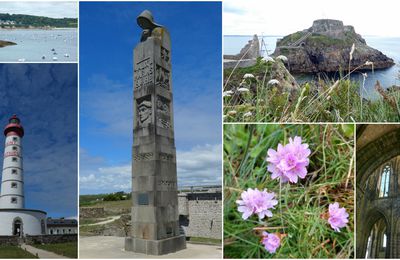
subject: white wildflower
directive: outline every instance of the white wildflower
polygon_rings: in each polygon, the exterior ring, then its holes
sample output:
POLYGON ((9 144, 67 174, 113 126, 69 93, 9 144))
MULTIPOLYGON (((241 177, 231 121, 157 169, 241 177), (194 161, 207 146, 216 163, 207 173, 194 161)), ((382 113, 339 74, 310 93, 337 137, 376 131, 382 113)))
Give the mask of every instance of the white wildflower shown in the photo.
POLYGON ((224 91, 223 93, 223 97, 230 97, 233 93, 233 91, 229 90, 228 91, 224 91))
POLYGON ((288 58, 287 57, 283 55, 280 55, 275 58, 283 61, 283 62, 287 62, 288 60, 288 58))
POLYGON ((269 56, 264 56, 262 59, 262 61, 268 62, 272 61, 270 62, 275 62, 273 58, 269 56))
POLYGON ((245 113, 244 112, 243 117, 248 117, 252 116, 252 113, 250 111, 245 113))
POLYGON ((241 87, 242 88, 238 88, 237 91, 240 92, 247 92, 251 91, 247 88, 241 87))
POLYGON ((248 73, 244 75, 243 78, 245 79, 250 78, 254 78, 254 76, 255 75, 251 74, 248 73))
POLYGON ((267 85, 275 85, 275 84, 279 85, 281 83, 279 81, 275 79, 272 79, 268 81, 267 85))
POLYGON ((366 61, 364 65, 368 66, 373 65, 373 62, 369 61, 366 61))

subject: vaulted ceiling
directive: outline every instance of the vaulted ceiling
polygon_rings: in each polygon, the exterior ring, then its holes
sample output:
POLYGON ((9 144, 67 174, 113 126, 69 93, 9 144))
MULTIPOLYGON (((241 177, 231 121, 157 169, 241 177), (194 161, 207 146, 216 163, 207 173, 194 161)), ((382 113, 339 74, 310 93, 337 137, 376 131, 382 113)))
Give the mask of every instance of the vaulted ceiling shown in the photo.
POLYGON ((400 128, 400 124, 365 124, 363 125, 358 125, 356 135, 357 135, 356 146, 356 150, 359 150, 363 148, 363 147, 384 135, 396 129, 400 128))

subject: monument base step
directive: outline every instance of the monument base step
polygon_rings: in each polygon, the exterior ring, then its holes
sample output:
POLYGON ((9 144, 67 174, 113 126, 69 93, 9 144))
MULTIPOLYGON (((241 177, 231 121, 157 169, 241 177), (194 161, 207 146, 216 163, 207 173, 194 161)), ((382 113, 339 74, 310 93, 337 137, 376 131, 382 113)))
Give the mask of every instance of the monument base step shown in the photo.
POLYGON ((150 255, 162 255, 166 254, 173 253, 180 250, 186 249, 186 239, 184 235, 168 238, 160 240, 147 240, 133 237, 129 237, 125 238, 125 250, 150 255))

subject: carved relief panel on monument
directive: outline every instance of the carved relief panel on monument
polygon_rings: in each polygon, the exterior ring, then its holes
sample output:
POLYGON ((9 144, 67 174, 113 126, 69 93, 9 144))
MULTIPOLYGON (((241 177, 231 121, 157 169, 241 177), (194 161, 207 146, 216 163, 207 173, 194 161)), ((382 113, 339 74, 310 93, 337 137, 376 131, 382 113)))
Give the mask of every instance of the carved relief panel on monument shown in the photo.
POLYGON ((157 64, 156 65, 156 85, 157 87, 161 87, 168 90, 170 89, 170 72, 166 69, 157 64))
POLYGON ((161 59, 168 63, 169 63, 170 59, 170 57, 169 50, 168 50, 165 48, 161 46, 161 59))
POLYGON ((157 126, 164 128, 169 129, 171 128, 170 111, 170 101, 167 99, 161 96, 157 96, 156 106, 157 120, 157 126))
POLYGON ((152 59, 148 58, 145 59, 141 61, 140 61, 135 64, 134 75, 134 86, 135 90, 151 85, 154 83, 154 74, 153 63, 152 59))
POLYGON ((173 191, 177 189, 177 182, 175 180, 161 179, 157 181, 157 190, 162 191, 173 191))
POLYGON ((137 115, 137 122, 139 126, 146 126, 150 123, 152 122, 152 107, 151 96, 146 96, 136 101, 137 107, 136 111, 137 115))

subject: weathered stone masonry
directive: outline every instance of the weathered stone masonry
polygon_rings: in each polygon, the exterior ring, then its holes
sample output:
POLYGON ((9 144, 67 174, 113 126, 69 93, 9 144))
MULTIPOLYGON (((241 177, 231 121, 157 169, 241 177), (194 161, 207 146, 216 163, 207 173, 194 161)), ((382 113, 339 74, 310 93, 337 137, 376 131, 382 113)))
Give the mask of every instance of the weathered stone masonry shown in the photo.
POLYGON ((396 129, 382 136, 371 142, 361 149, 357 151, 357 210, 356 257, 359 258, 365 258, 368 244, 370 248, 369 257, 400 258, 400 156, 400 129, 396 129), (388 196, 379 196, 379 186, 382 176, 381 174, 385 166, 391 167, 391 173, 389 181, 388 192, 388 196), (381 229, 381 234, 376 233, 375 237, 371 237, 371 241, 367 242, 373 227, 378 230, 381 229), (381 245, 386 239, 386 250, 382 251, 381 245), (383 238, 382 231, 387 237, 383 238), (381 223, 377 226, 373 226, 377 223, 381 223))
POLYGON ((214 192, 212 193, 183 193, 179 194, 179 211, 181 223, 180 223, 184 230, 187 237, 202 237, 207 238, 222 239, 222 194, 219 192, 214 192))

